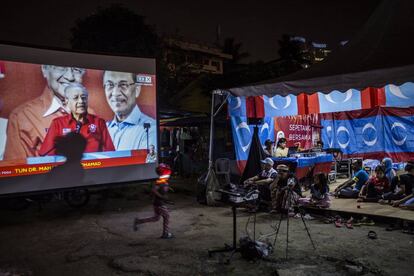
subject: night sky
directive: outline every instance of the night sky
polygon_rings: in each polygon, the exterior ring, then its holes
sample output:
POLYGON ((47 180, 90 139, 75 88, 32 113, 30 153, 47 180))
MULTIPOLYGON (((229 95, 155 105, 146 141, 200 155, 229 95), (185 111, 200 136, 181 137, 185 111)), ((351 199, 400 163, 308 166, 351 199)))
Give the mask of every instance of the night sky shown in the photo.
POLYGON ((223 0, 199 1, 194 0, 172 1, 153 0, 149 1, 126 1, 86 0, 60 1, 56 0, 28 1, 10 0, 6 5, 4 0, 0 6, 0 40, 20 42, 58 47, 69 47, 70 29, 74 24, 76 19, 84 17, 93 12, 98 5, 104 7, 112 3, 122 3, 139 14, 144 15, 148 24, 155 25, 158 33, 173 34, 177 32, 190 40, 211 43, 215 41, 217 24, 221 25, 222 38, 229 37, 234 37, 244 45, 244 49, 251 54, 250 61, 261 59, 266 61, 278 58, 277 49, 277 41, 284 33, 299 35, 309 38, 317 42, 325 42, 329 44, 334 44, 342 40, 351 39, 368 18, 378 4, 378 0, 350 1, 315 0, 247 1, 227 1, 223 0))

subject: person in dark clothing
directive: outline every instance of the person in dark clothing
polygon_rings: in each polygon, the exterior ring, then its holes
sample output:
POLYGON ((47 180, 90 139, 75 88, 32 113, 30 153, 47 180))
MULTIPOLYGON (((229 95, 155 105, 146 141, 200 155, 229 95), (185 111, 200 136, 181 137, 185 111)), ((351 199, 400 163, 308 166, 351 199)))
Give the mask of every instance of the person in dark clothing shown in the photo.
POLYGON ((319 152, 323 150, 324 146, 323 142, 321 140, 317 140, 319 141, 316 141, 315 145, 312 149, 313 152, 319 152))
POLYGON ((60 136, 55 139, 54 147, 57 155, 61 155, 66 157, 66 162, 53 168, 47 176, 47 181, 45 181, 45 184, 50 183, 59 183, 60 188, 68 187, 76 185, 81 187, 84 182, 85 175, 83 167, 81 163, 82 157, 86 147, 87 141, 80 133, 70 132, 64 136, 60 136))
POLYGON ((170 131, 168 129, 164 128, 161 134, 161 146, 164 147, 169 147, 170 145, 170 131))
POLYGON ((288 210, 292 205, 296 203, 299 198, 302 197, 301 189, 298 180, 293 175, 289 173, 289 169, 287 165, 282 164, 277 166, 278 175, 271 185, 270 188, 271 191, 272 209, 271 213, 274 213, 288 210))
POLYGON ((407 173, 393 178, 392 187, 399 187, 400 191, 399 196, 399 198, 395 198, 392 202, 392 199, 390 202, 392 206, 397 207, 403 206, 407 201, 411 201, 414 196, 414 160, 412 160, 407 163, 405 170, 407 173))
POLYGON ((398 175, 400 176, 395 176, 392 180, 391 185, 390 192, 382 194, 382 198, 379 202, 383 204, 391 204, 394 206, 398 206, 406 201, 406 199, 414 192, 412 192, 414 185, 414 160, 408 162, 405 168, 406 174, 398 175))
POLYGON ((305 206, 313 206, 323 208, 329 208, 330 204, 329 189, 329 187, 327 183, 327 179, 324 173, 319 173, 314 176, 314 183, 311 187, 311 197, 309 198, 300 198, 299 201, 300 205, 305 206))
POLYGON ((151 192, 153 196, 153 201, 154 215, 150 217, 140 219, 135 217, 133 227, 134 231, 138 231, 138 225, 149 222, 154 222, 158 221, 162 217, 163 219, 163 232, 161 238, 164 239, 169 239, 173 238, 173 234, 170 232, 169 223, 169 219, 170 217, 168 208, 166 204, 169 202, 167 194, 169 190, 168 180, 172 172, 168 165, 161 164, 157 167, 156 171, 159 176, 159 178, 153 186, 151 192))
POLYGON ((273 157, 271 156, 275 155, 274 143, 275 142, 270 139, 267 139, 264 144, 264 147, 263 148, 265 153, 267 157, 273 157))

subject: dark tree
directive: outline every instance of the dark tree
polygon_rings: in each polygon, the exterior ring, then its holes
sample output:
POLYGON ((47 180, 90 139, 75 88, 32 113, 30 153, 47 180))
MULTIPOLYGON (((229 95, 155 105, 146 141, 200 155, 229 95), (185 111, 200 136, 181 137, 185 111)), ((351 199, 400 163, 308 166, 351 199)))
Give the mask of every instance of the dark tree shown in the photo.
POLYGON ((143 57, 158 57, 160 50, 160 41, 153 27, 145 24, 144 17, 121 5, 114 4, 106 8, 98 8, 96 12, 86 18, 78 19, 75 26, 71 30, 71 45, 73 49, 97 52, 102 52, 114 54, 120 54, 143 57))
MULTIPOLYGON (((157 91, 161 98, 174 92, 169 89, 169 71, 163 59, 163 45, 162 40, 156 33, 155 28, 145 23, 144 17, 121 5, 117 4, 113 4, 106 8, 98 8, 96 12, 85 18, 78 19, 75 26, 71 30, 71 45, 73 49, 78 50, 88 51, 96 53, 106 53, 114 55, 118 54, 123 55, 141 57, 156 58, 157 72, 157 91)), ((161 104, 166 101, 160 101, 161 104)))
POLYGON ((310 51, 306 42, 300 42, 296 40, 292 40, 290 35, 286 34, 282 36, 282 39, 278 41, 279 45, 279 51, 278 51, 280 58, 286 62, 289 68, 288 72, 289 71, 295 71, 301 69, 305 67, 306 69, 306 65, 310 65, 312 60, 312 52, 310 51))
POLYGON ((219 45, 219 46, 223 51, 224 53, 232 55, 232 59, 230 60, 225 60, 224 63, 224 71, 233 71, 239 67, 238 65, 240 64, 242 60, 247 58, 251 55, 250 54, 246 52, 242 52, 242 43, 240 42, 237 43, 234 38, 226 38, 223 43, 223 45, 219 45))
POLYGON ((224 53, 232 55, 232 62, 236 64, 238 64, 244 59, 249 58, 250 54, 246 52, 242 52, 242 46, 243 46, 241 42, 237 43, 236 43, 234 38, 226 38, 224 41, 222 48, 224 53))

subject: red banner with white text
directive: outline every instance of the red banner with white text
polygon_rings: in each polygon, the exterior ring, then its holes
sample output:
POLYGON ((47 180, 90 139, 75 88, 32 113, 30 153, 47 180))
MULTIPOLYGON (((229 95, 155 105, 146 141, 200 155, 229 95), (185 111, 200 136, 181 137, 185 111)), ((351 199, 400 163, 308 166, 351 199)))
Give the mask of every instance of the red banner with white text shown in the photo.
POLYGON ((287 140, 287 146, 290 147, 295 146, 299 142, 301 148, 306 149, 310 149, 313 145, 313 141, 319 139, 320 127, 320 123, 318 114, 312 114, 308 115, 303 115, 280 117, 275 117, 274 122, 275 136, 277 140, 284 136, 287 140))

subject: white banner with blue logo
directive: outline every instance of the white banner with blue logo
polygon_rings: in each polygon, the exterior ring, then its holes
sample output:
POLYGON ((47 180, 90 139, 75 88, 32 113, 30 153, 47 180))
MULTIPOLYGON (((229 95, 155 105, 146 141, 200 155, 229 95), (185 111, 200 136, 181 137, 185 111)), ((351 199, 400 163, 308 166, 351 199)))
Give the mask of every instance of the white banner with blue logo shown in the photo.
POLYGON ((414 83, 410 82, 407 82, 400 86, 392 85, 394 84, 387 85, 384 87, 386 100, 385 106, 395 107, 407 107, 414 106, 414 83))
POLYGON ((244 97, 238 97, 230 95, 228 98, 228 112, 229 116, 247 117, 246 104, 246 98, 244 97))
POLYGON ((319 107, 320 113, 334 112, 343 111, 356 110, 361 109, 361 95, 360 91, 354 89, 350 89, 343 93, 335 90, 328 94, 318 93, 319 107))
POLYGON ((263 96, 264 104, 264 108, 266 116, 270 117, 285 116, 291 116, 298 115, 298 108, 297 97, 293 95, 283 96, 275 95, 277 96, 271 97, 263 96))

